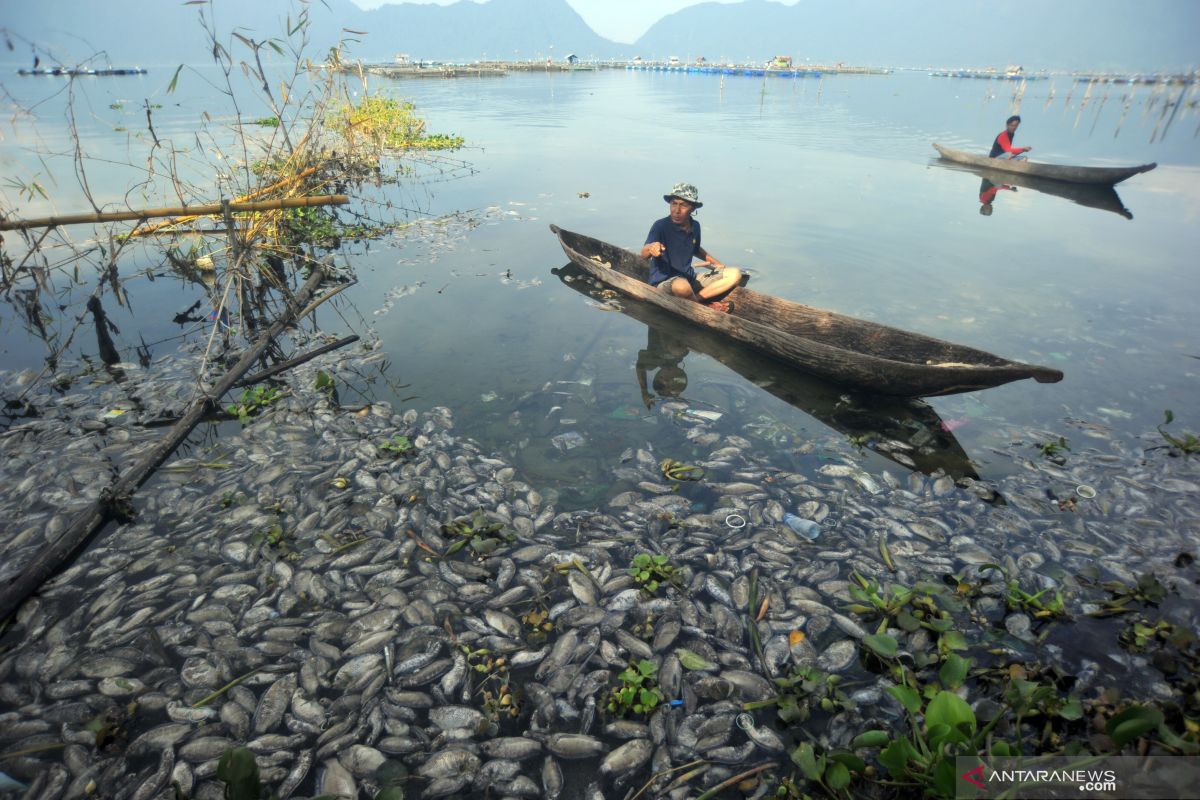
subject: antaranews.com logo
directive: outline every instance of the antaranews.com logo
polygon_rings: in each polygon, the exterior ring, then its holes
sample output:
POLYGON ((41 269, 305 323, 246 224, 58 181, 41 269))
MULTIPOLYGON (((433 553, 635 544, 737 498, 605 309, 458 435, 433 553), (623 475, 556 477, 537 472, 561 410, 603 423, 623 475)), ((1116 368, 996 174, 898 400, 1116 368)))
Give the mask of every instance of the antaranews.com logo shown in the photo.
POLYGON ((956 798, 1011 798, 1015 800, 1039 800, 1043 798, 1130 798, 1136 800, 1200 798, 1200 758, 1167 756, 1126 757, 1087 756, 1074 758, 1014 757, 994 758, 982 761, 978 758, 960 757, 956 759, 956 798))

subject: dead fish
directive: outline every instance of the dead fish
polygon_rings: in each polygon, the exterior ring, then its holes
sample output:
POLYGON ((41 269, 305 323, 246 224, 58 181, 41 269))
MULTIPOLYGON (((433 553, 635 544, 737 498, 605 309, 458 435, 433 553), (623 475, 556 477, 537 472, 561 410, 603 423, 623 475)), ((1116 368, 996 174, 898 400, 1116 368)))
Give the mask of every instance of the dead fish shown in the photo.
POLYGON ((602 761, 600 767, 601 775, 611 778, 618 778, 638 770, 650 759, 654 749, 653 743, 646 739, 633 739, 615 749, 607 754, 602 761))
POLYGON ((588 735, 564 733, 555 733, 547 737, 546 746, 554 755, 566 759, 580 759, 591 758, 606 752, 608 747, 600 740, 588 735))

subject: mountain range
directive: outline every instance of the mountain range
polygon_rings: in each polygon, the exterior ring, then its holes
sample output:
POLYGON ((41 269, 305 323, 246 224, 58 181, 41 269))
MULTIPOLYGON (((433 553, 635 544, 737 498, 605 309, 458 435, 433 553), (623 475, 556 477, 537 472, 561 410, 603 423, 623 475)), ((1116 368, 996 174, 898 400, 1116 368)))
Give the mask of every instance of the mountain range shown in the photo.
MULTIPOLYGON (((1200 66, 1200 2, 1189 0, 1067 0, 1025 5, 968 0, 800 0, 791 6, 765 0, 697 4, 660 19, 634 44, 615 43, 596 34, 565 0, 461 0, 448 6, 406 3, 365 11, 348 0, 325 0, 308 4, 314 56, 344 36, 353 40, 350 57, 389 62, 400 52, 416 59, 451 61, 561 59, 572 52, 585 59, 693 59, 702 55, 712 62, 761 63, 776 55, 790 55, 799 63, 903 67, 979 67, 1021 64, 1026 70, 1183 71, 1200 66)), ((280 36, 302 5, 282 0, 239 2, 215 0, 210 5, 142 0, 42 0, 38 3, 7 4, 0 18, 0 29, 10 46, 5 61, 26 63, 37 53, 42 62, 77 63, 100 51, 102 60, 117 66, 204 63, 212 59, 197 19, 201 8, 215 16, 217 29, 259 39, 280 36)))

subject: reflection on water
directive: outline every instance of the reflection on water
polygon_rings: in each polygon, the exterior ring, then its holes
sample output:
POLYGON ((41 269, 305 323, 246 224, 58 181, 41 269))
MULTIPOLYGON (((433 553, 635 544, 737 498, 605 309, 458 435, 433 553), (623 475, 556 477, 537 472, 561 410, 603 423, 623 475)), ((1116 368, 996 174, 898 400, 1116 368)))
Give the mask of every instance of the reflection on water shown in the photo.
POLYGON ((1082 206, 1111 212, 1132 221, 1133 215, 1125 206, 1113 186, 1075 183, 1044 178, 1013 172, 1004 172, 948 162, 941 159, 935 159, 934 163, 947 169, 966 172, 982 177, 979 192, 980 214, 990 216, 993 212, 993 206, 1001 191, 1017 191, 1018 187, 1061 198, 1082 206))
POLYGON ((998 193, 1003 190, 1015 191, 1015 188, 1006 184, 997 184, 986 178, 984 178, 981 183, 979 189, 980 215, 989 216, 993 213, 993 204, 998 193))
MULTIPOLYGON (((691 351, 703 353, 736 372, 749 382, 846 436, 850 443, 864 447, 901 466, 929 474, 940 470, 955 478, 979 478, 973 465, 947 425, 927 403, 850 391, 774 361, 716 333, 694 327, 650 305, 626 297, 609 305, 647 326, 647 345, 638 354, 635 370, 643 403, 650 409, 658 399, 680 399, 689 384, 683 363, 691 351)), ((566 285, 583 294, 600 299, 604 290, 574 265, 552 271, 566 285)), ((681 413, 696 419, 720 419, 721 413, 689 407, 681 413)))

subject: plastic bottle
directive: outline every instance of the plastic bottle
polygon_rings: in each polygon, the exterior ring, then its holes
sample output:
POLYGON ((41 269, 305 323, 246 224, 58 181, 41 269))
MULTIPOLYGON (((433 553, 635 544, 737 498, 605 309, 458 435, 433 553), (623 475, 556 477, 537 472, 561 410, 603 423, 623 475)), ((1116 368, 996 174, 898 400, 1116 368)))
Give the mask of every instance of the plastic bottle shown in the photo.
POLYGON ((789 512, 784 514, 784 522, 789 528, 803 538, 811 541, 817 539, 820 533, 820 526, 817 522, 803 518, 789 512))

